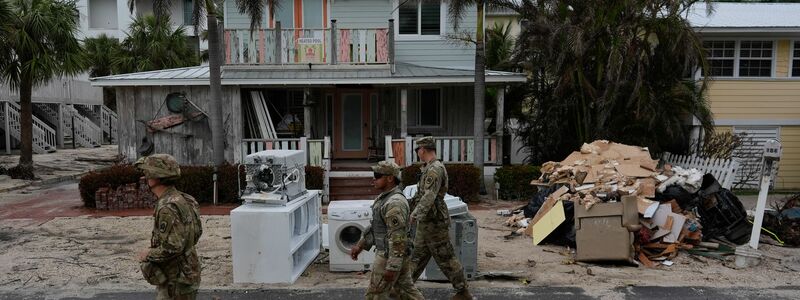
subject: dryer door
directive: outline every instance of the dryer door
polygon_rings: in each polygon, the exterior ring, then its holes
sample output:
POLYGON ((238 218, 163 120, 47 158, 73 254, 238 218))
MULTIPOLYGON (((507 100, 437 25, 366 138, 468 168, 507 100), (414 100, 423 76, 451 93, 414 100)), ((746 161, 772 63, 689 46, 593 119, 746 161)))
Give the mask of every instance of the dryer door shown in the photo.
POLYGON ((361 237, 364 231, 365 227, 361 224, 353 222, 347 222, 339 226, 335 235, 335 242, 337 246, 343 252, 349 254, 352 247, 357 244, 361 237))

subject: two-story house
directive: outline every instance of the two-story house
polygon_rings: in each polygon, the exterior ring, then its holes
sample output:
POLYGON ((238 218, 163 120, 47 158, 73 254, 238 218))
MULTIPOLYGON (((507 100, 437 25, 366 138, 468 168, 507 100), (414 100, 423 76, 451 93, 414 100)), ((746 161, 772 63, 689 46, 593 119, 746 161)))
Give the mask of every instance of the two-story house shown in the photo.
MULTIPOLYGON (((700 35, 707 52, 712 79, 707 94, 717 130, 721 132, 747 133, 755 142, 742 151, 757 150, 754 159, 745 159, 742 163, 751 167, 761 165, 760 150, 767 139, 779 139, 783 145, 783 154, 774 183, 778 189, 800 189, 800 20, 800 3, 713 3, 714 12, 710 15, 706 15, 705 4, 699 5, 689 17, 689 21, 700 35)), ((759 178, 751 178, 755 185, 759 178)))
MULTIPOLYGON (((448 37, 462 31, 474 33, 476 29, 476 13, 473 8, 463 19, 457 32, 447 15, 448 1, 435 2, 382 0, 295 0, 274 13, 273 19, 267 11, 261 29, 251 32, 249 18, 239 13, 234 1, 227 1, 225 6, 224 65, 222 69, 223 115, 226 131, 226 160, 239 162, 243 156, 258 150, 281 148, 307 148, 311 164, 324 165, 323 161, 332 160, 333 171, 347 171, 350 176, 365 170, 367 159, 393 159, 403 166, 418 160, 413 153, 413 136, 432 135, 436 137, 442 160, 446 162, 472 163, 474 116, 474 46, 448 37)), ((120 152, 130 160, 137 159, 137 148, 146 135, 153 143, 157 152, 172 153, 182 164, 204 164, 211 160, 210 127, 203 124, 192 123, 151 134, 137 120, 149 120, 166 114, 159 110, 168 94, 178 92, 205 111, 209 111, 209 74, 207 66, 93 78, 93 86, 116 87, 120 119, 120 152)), ((486 85, 504 87, 527 80, 523 74, 486 71, 486 85)), ((500 139, 487 131, 484 157, 488 164, 496 162, 500 139)), ((366 198, 351 191, 338 197, 353 199, 366 198)))

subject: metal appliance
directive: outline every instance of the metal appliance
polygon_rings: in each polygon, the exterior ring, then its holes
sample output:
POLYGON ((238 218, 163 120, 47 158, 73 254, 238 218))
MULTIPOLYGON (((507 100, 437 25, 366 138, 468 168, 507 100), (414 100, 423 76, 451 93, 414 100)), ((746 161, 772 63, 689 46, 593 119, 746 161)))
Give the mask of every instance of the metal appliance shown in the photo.
POLYGON ((244 165, 246 176, 246 187, 240 191, 241 197, 245 202, 269 204, 274 205, 284 205, 306 193, 305 184, 305 167, 306 163, 305 152, 301 150, 267 150, 247 155, 244 160, 244 165))
POLYGON ((360 271, 369 270, 375 258, 375 249, 370 249, 373 251, 363 251, 359 256, 358 260, 353 261, 350 256, 350 250, 360 239, 364 231, 370 224, 372 217, 372 200, 353 200, 349 201, 331 201, 328 207, 329 259, 331 272, 339 272, 360 271))

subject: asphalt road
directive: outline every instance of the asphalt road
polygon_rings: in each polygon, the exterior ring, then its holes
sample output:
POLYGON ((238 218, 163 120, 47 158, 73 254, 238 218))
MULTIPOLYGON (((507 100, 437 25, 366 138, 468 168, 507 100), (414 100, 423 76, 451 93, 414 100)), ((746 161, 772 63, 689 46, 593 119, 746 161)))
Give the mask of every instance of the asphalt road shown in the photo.
MULTIPOLYGON (((793 286, 768 289, 695 287, 620 287, 608 292, 602 297, 588 296, 585 291, 578 287, 539 287, 478 289, 474 291, 476 298, 483 300, 545 299, 549 300, 572 299, 635 299, 661 300, 722 299, 768 299, 772 300, 787 299, 800 299, 800 286, 793 286)), ((314 300, 363 299, 363 289, 316 289, 308 290, 270 289, 268 290, 202 290, 198 299, 229 299, 234 300, 257 299, 284 300, 293 299, 314 300)), ((132 300, 151 299, 156 295, 152 292, 119 292, 117 293, 103 293, 85 297, 60 297, 43 293, 31 295, 27 294, 0 293, 0 300, 18 300, 61 299, 77 300, 82 299, 132 300)), ((439 289, 422 289, 427 299, 449 299, 452 294, 451 290, 443 288, 439 289)))

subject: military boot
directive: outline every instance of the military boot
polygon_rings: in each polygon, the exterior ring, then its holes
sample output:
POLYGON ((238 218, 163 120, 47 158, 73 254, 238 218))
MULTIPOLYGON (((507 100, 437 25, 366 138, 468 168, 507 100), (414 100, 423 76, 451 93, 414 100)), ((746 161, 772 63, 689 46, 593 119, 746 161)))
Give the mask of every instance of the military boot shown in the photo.
POLYGON ((470 290, 465 289, 456 293, 451 299, 452 300, 471 300, 475 299, 469 291, 470 290))

